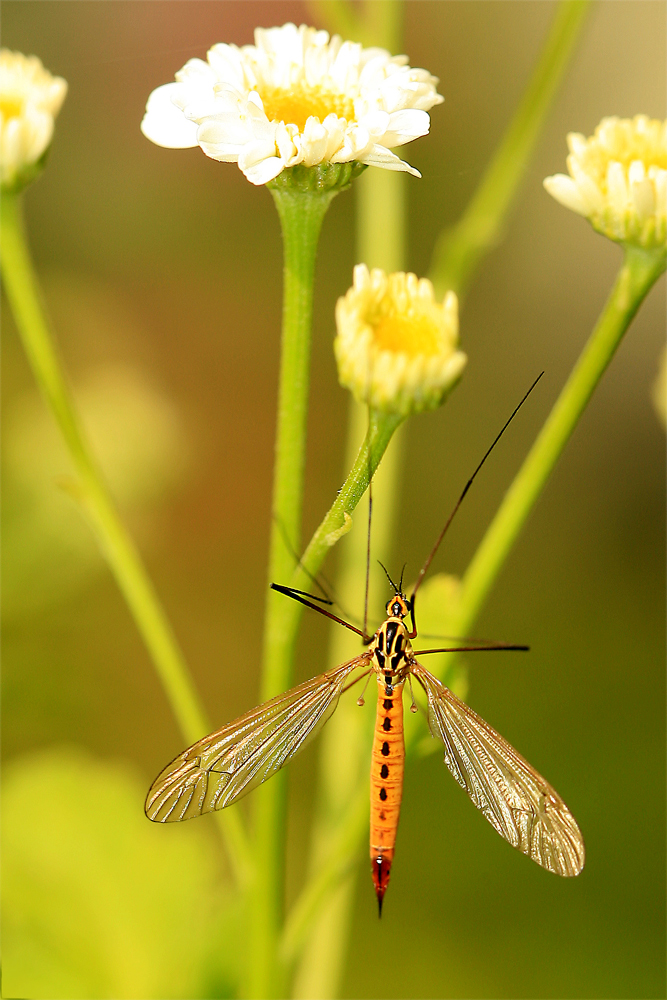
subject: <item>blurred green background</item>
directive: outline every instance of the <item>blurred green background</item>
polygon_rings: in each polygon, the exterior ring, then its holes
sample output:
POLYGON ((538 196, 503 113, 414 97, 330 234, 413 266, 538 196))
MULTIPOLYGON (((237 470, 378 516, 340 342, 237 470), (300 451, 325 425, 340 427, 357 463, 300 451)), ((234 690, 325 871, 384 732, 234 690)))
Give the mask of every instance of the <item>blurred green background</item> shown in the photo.
MULTIPOLYGON (((277 217, 267 190, 253 188, 234 165, 218 164, 195 150, 162 150, 141 137, 139 125, 148 93, 216 41, 250 42, 254 26, 314 20, 302 4, 287 2, 7 2, 3 4, 4 46, 35 54, 70 83, 46 174, 25 196, 32 246, 69 374, 116 497, 144 555, 213 719, 219 725, 255 704, 265 589, 281 289, 281 250, 277 217)), ((587 845, 587 866, 578 880, 557 880, 507 847, 458 791, 437 754, 408 764, 397 861, 380 925, 363 851, 345 997, 664 997, 665 991, 664 434, 650 401, 665 331, 664 278, 642 308, 527 526, 476 628, 477 633, 531 644, 530 655, 469 660, 469 702, 555 784, 578 819, 587 845), (397 946, 392 963, 376 958, 389 941, 397 946)), ((152 827, 142 817, 147 784, 183 743, 131 619, 73 502, 59 484, 70 472, 5 310, 4 365, 4 533, 5 997, 160 997, 229 996, 238 923, 228 904, 227 875, 214 823, 205 819, 179 829, 152 827)), ((415 573, 480 456, 537 372, 547 374, 483 474, 452 529, 436 568, 462 573, 595 321, 620 261, 620 251, 544 193, 541 178, 564 169, 567 131, 591 132, 604 114, 665 116, 665 3, 635 0, 594 5, 507 227, 506 239, 480 268, 462 314, 461 333, 470 367, 443 410, 411 420, 393 565, 415 573)), ((432 112, 432 133, 405 151, 424 179, 409 181, 409 268, 424 275, 438 231, 459 217, 516 105, 556 8, 550 2, 413 2, 407 5, 404 52, 440 77, 445 104, 432 112)), ((337 385, 332 348, 334 300, 349 287, 354 256, 354 193, 337 197, 325 221, 318 266, 305 532, 313 530, 342 480, 347 396, 337 385)), ((291 767, 290 894, 301 884, 317 746, 291 767)), ((300 679, 324 669, 327 629, 307 619, 299 654, 300 679)))

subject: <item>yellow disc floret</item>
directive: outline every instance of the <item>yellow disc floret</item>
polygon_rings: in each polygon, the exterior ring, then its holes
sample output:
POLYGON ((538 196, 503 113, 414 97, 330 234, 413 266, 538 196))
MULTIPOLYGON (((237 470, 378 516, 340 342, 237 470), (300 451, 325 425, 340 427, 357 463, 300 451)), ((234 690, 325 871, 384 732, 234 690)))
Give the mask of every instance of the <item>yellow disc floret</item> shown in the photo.
POLYGON ((379 351, 402 352, 411 356, 422 355, 436 355, 440 349, 439 331, 435 318, 427 312, 413 310, 406 315, 395 312, 381 318, 373 330, 373 341, 379 351))
POLYGON ((354 102, 348 94, 332 92, 320 87, 309 87, 304 81, 287 89, 263 87, 260 92, 265 113, 269 121, 295 125, 302 133, 309 117, 315 117, 322 123, 330 113, 349 121, 354 120, 354 102))

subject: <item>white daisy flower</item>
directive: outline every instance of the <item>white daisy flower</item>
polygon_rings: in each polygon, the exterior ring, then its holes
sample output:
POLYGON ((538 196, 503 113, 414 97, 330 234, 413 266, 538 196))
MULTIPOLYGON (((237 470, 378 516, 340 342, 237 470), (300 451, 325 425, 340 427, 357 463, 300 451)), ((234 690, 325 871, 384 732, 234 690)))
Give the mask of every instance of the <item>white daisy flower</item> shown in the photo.
POLYGON ((0 52, 0 183, 7 189, 27 182, 36 172, 36 165, 51 143, 54 127, 54 121, 66 96, 67 84, 65 80, 51 75, 36 56, 28 56, 2 48, 0 52))
POLYGON ((428 279, 418 279, 415 274, 400 272, 387 275, 380 269, 369 270, 364 264, 355 266, 353 287, 338 302, 336 308, 337 337, 334 344, 340 382, 354 393, 356 399, 376 409, 404 415, 438 407, 459 378, 467 361, 466 355, 458 349, 458 299, 450 290, 441 304, 435 301, 433 286, 428 279))
POLYGON ((210 158, 236 163, 251 182, 260 186, 275 178, 288 166, 354 162, 420 174, 390 150, 429 132, 429 109, 444 100, 436 91, 438 80, 423 69, 409 68, 406 56, 392 56, 382 48, 367 48, 306 26, 289 23, 277 28, 255 30, 255 44, 241 47, 223 43, 212 46, 205 61, 192 58, 176 75, 177 82, 159 87, 150 94, 141 128, 145 136, 158 145, 171 148, 200 147, 210 158))
POLYGON ((560 174, 544 179, 545 189, 560 203, 589 219, 595 229, 612 240, 648 248, 664 248, 667 238, 667 122, 652 120, 642 114, 632 119, 604 118, 597 127, 593 136, 587 139, 580 133, 571 133, 566 137, 570 151, 567 162, 570 176, 560 174))

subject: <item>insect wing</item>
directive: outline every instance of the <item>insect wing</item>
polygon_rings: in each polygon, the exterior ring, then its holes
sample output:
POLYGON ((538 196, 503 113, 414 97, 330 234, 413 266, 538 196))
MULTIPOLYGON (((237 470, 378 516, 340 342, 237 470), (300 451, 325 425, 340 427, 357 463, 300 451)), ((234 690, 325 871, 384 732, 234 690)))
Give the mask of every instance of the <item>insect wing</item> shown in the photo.
POLYGON ((550 871, 563 876, 576 876, 583 869, 585 855, 583 839, 574 817, 553 787, 498 733, 436 678, 418 664, 413 663, 413 673, 424 689, 428 700, 428 723, 433 735, 442 741, 445 747, 444 760, 452 774, 495 829, 513 846, 550 871))
POLYGON ((370 654, 364 655, 316 677, 257 707, 226 726, 200 740, 177 757, 160 773, 149 790, 145 806, 146 816, 156 822, 173 822, 189 819, 230 805, 270 777, 314 738, 335 710, 345 681, 355 668, 368 665, 370 654))

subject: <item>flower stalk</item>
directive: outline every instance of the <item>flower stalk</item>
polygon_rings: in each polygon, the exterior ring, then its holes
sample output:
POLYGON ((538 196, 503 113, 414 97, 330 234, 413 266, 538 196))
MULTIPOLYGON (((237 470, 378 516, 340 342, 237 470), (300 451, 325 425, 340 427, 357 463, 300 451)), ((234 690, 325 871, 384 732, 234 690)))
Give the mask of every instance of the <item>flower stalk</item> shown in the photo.
MULTIPOLYGON (((184 738, 191 744, 209 731, 210 727, 182 653, 136 547, 119 517, 109 490, 85 437, 43 309, 38 284, 25 238, 20 194, 3 192, 1 200, 2 274, 4 286, 29 363, 41 393, 59 428, 78 477, 74 493, 90 524, 147 648, 184 738)), ((240 884, 246 879, 250 866, 250 854, 240 814, 231 811, 218 817, 234 872, 240 884)))
MULTIPOLYGON (((347 185, 358 168, 357 164, 327 165, 313 169, 297 167, 285 171, 268 184, 281 221, 284 255, 282 337, 278 400, 268 584, 288 582, 294 573, 294 553, 300 550, 306 439, 314 275, 317 245, 324 216, 334 196, 347 185)), ((254 834, 256 866, 250 901, 251 929, 248 957, 247 996, 263 998, 274 997, 281 993, 276 952, 283 912, 286 805, 286 774, 280 773, 256 792, 254 834)), ((266 606, 260 700, 268 700, 292 686, 294 651, 300 617, 282 596, 269 589, 266 606)))
POLYGON ((624 259, 607 302, 587 343, 549 416, 493 520, 463 577, 459 604, 453 627, 455 634, 465 635, 472 624, 520 531, 639 307, 655 282, 665 270, 667 254, 664 250, 647 251, 629 244, 625 249, 624 259))
MULTIPOLYGON (((309 876, 286 921, 281 944, 282 960, 296 964, 293 998, 338 997, 347 951, 358 865, 355 860, 368 825, 367 761, 371 738, 372 712, 359 710, 354 698, 344 698, 322 735, 318 767, 318 791, 309 860, 309 876), (341 768, 341 753, 345 753, 345 767, 341 768)), ((369 171, 357 182, 357 259, 392 272, 404 267, 406 212, 405 179, 398 174, 381 171, 369 171)), ((394 435, 374 479, 372 584, 378 576, 377 556, 386 560, 392 548, 399 502, 405 437, 401 424, 394 435)), ((358 612, 364 605, 366 550, 366 518, 359 515, 357 528, 346 537, 341 553, 336 585, 347 606, 358 612)), ((332 624, 328 662, 331 667, 359 653, 359 640, 340 626, 332 624)), ((352 465, 357 445, 368 425, 368 408, 351 397, 348 421, 347 463, 352 465)), ((400 5, 386 2, 377 6, 385 15, 400 5)), ((399 39, 382 37, 382 44, 395 49, 399 39)))
POLYGON ((451 228, 443 231, 436 246, 429 275, 439 296, 452 289, 462 300, 468 288, 475 270, 485 255, 498 244, 510 209, 540 134, 545 119, 578 39, 589 5, 589 0, 561 0, 539 58, 527 87, 510 123, 461 219, 451 228))

